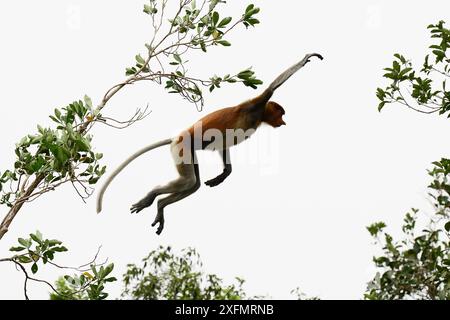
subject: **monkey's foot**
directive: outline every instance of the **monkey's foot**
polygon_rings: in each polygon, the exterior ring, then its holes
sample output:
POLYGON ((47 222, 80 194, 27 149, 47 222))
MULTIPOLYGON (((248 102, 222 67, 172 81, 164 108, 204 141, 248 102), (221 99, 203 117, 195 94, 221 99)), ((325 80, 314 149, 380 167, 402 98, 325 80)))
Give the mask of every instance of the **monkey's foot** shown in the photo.
POLYGON ((158 222, 159 224, 156 233, 158 235, 160 235, 164 227, 164 218, 159 216, 157 216, 151 226, 154 227, 158 222))
POLYGON ((141 201, 137 203, 131 206, 130 211, 133 215, 133 213, 138 213, 144 209, 145 208, 149 206, 141 201))
POLYGON ((132 206, 130 209, 131 213, 138 213, 144 209, 152 205, 157 195, 152 193, 150 193, 150 194, 138 202, 132 205, 132 206))

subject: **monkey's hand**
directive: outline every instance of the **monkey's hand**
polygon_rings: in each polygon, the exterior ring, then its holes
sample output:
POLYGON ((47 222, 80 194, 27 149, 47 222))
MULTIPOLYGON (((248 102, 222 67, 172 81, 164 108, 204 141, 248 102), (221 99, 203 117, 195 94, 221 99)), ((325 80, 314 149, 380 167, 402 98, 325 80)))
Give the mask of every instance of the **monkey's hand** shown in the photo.
POLYGON ((224 170, 221 174, 216 177, 205 182, 205 185, 212 187, 214 187, 218 185, 224 181, 231 173, 231 170, 229 169, 224 169, 224 170))
POLYGON ((317 53, 311 53, 313 54, 309 54, 309 58, 308 59, 314 56, 320 59, 321 60, 323 60, 324 59, 322 55, 317 53))

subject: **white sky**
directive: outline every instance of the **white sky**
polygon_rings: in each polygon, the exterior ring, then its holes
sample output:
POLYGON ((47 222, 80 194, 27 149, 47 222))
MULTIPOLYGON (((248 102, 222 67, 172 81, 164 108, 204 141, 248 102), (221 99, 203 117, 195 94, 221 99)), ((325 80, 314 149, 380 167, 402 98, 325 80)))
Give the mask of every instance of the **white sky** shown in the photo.
MULTIPOLYGON (((155 214, 155 207, 133 216, 128 213, 128 208, 154 186, 173 178, 174 172, 167 147, 140 158, 116 179, 106 194, 103 214, 95 215, 94 197, 85 205, 69 187, 60 189, 23 208, 0 244, 0 257, 9 256, 8 248, 15 244, 16 239, 38 229, 46 236, 63 240, 71 251, 57 258, 60 264, 78 265, 89 261, 99 245, 103 245, 102 256, 116 263, 115 275, 120 279, 127 263, 136 262, 159 245, 172 245, 175 249, 194 246, 201 255, 207 272, 216 273, 228 282, 235 276, 244 277, 248 294, 266 294, 274 298, 291 298, 289 291, 299 286, 305 293, 327 299, 360 299, 373 273, 371 257, 376 251, 364 226, 381 219, 388 223, 392 232, 397 234, 405 212, 412 206, 431 212, 426 195, 429 180, 426 171, 432 161, 450 155, 442 140, 450 132, 447 119, 434 116, 424 116, 397 106, 389 106, 380 114, 376 109, 375 88, 384 85, 381 69, 391 62, 393 53, 402 52, 420 65, 430 40, 426 25, 450 18, 448 1, 283 1, 254 1, 261 9, 261 24, 254 30, 238 29, 229 36, 233 47, 216 49, 205 55, 199 53, 191 56, 191 71, 201 76, 237 72, 251 65, 267 84, 283 70, 310 52, 320 52, 326 59, 322 62, 314 60, 277 91, 273 99, 285 107, 287 126, 276 130, 265 127, 248 141, 232 150, 232 159, 238 158, 231 177, 214 189, 204 186, 194 195, 166 209, 166 227, 161 237, 150 226, 155 214)), ((123 1, 42 1, 3 2, 0 8, 1 52, 0 66, 1 170, 11 168, 14 161, 13 145, 24 135, 34 132, 36 124, 50 124, 48 116, 52 111, 88 94, 96 103, 110 86, 122 81, 124 71, 151 36, 149 22, 142 12, 143 0, 123 1)), ((109 116, 125 119, 148 102, 153 112, 149 118, 124 131, 99 126, 94 129, 96 150, 105 154, 104 162, 112 170, 131 153, 152 142, 172 136, 208 112, 238 103, 258 93, 242 86, 227 86, 207 97, 204 113, 198 113, 195 107, 155 85, 144 84, 126 89, 112 100, 105 111, 109 116)), ((22 298, 22 274, 11 265, 0 264, 0 299, 22 298)), ((199 157, 202 180, 206 181, 221 171, 218 155, 201 153, 199 157)), ((30 285, 30 297, 47 299, 49 290, 41 285, 30 285)), ((238 16, 247 2, 228 1, 227 12, 238 16)), ((113 298, 118 298, 122 287, 120 281, 107 287, 113 298)), ((55 280, 61 271, 48 268, 39 277, 55 280)))

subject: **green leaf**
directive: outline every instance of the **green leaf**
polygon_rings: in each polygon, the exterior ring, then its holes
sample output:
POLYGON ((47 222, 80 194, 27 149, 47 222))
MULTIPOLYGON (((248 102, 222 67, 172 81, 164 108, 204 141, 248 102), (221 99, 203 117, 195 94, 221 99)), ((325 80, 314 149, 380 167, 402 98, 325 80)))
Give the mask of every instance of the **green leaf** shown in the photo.
POLYGON ((71 284, 75 284, 75 279, 72 277, 68 275, 65 275, 64 278, 67 282, 71 284))
POLYGON ((63 246, 59 247, 55 247, 51 249, 52 251, 59 252, 65 252, 69 250, 65 247, 63 246))
POLYGON ((231 43, 225 40, 220 40, 216 42, 224 46, 231 46, 231 43))
POLYGON ((143 12, 147 14, 151 14, 153 10, 151 6, 146 4, 144 6, 143 12))
POLYGON ((398 71, 400 71, 400 65, 397 61, 393 61, 393 67, 394 71, 400 72, 398 71))
POLYGON ((203 52, 207 52, 206 46, 204 42, 202 40, 200 43, 201 48, 203 52))
POLYGON ((52 118, 50 119, 57 123, 60 123, 60 121, 56 118, 53 116, 51 115, 48 117, 52 118))
POLYGON ((256 7, 255 8, 253 4, 250 4, 246 9, 246 11, 244 15, 244 18, 246 21, 254 15, 260 12, 260 9, 256 7))
POLYGON ((54 258, 54 251, 50 250, 49 250, 44 253, 44 257, 46 257, 51 260, 55 259, 54 258))
POLYGON ((182 63, 182 60, 180 56, 176 53, 174 53, 173 56, 176 61, 180 64, 182 63))
POLYGON ((114 264, 112 263, 107 266, 106 267, 103 272, 102 275, 102 277, 105 277, 111 273, 114 268, 114 264))
POLYGON ((432 52, 435 54, 436 58, 436 62, 442 62, 445 57, 445 52, 440 50, 433 50, 432 52))
POLYGON ((146 64, 145 63, 145 61, 139 53, 135 58, 138 63, 142 65, 146 64))
POLYGON ((376 222, 378 223, 374 223, 367 227, 366 228, 372 236, 377 236, 379 232, 381 232, 386 226, 387 225, 383 222, 376 222))
POLYGON ((106 282, 114 282, 118 280, 114 277, 110 277, 103 280, 106 282))
POLYGON ((30 248, 32 243, 31 242, 30 240, 26 240, 22 238, 19 238, 18 241, 21 245, 27 248, 30 248))
POLYGON ((69 157, 68 153, 65 149, 60 146, 56 145, 53 145, 49 147, 49 148, 51 152, 61 165, 65 164, 69 157))
POLYGON ((26 249, 25 247, 18 246, 16 247, 12 247, 8 250, 10 251, 17 252, 22 251, 26 249))
POLYGON ((40 240, 38 236, 34 234, 30 234, 30 237, 36 242, 41 245, 42 244, 42 240, 41 239, 40 240))
POLYGON ((242 71, 239 73, 238 73, 237 77, 241 79, 245 79, 244 80, 249 78, 255 73, 249 69, 242 71))
POLYGON ((126 75, 129 76, 133 75, 137 73, 137 69, 134 67, 130 67, 132 68, 127 68, 126 71, 126 75))
POLYGON ((400 72, 399 76, 401 77, 405 75, 411 71, 413 69, 409 67, 404 69, 400 72))
POLYGON ((55 108, 54 112, 57 119, 61 120, 61 112, 60 110, 55 108))
POLYGON ((38 269, 38 265, 35 263, 34 262, 31 268, 31 270, 33 274, 37 273, 38 269))
POLYGON ((444 227, 447 232, 450 232, 450 221, 446 223, 444 227))
POLYGON ((85 152, 89 152, 91 149, 91 145, 90 147, 89 141, 88 141, 83 137, 78 138, 80 139, 75 140, 75 142, 79 150, 80 151, 85 152))
POLYGON ((50 240, 48 241, 48 245, 51 247, 59 245, 63 242, 60 241, 55 239, 50 240))
POLYGON ((246 21, 247 22, 251 25, 253 26, 260 23, 260 21, 258 19, 254 18, 250 18, 246 19, 246 21))
POLYGON ((201 22, 205 25, 207 25, 209 21, 209 17, 210 16, 206 15, 205 16, 201 18, 201 22))
POLYGON ((84 101, 87 107, 91 110, 93 109, 93 104, 91 98, 89 96, 85 95, 84 97, 84 101))
POLYGON ((214 11, 212 15, 212 21, 214 26, 216 26, 219 20, 219 13, 216 11, 214 11))
POLYGON ((383 89, 379 88, 377 88, 377 92, 376 95, 379 100, 384 101, 384 99, 386 95, 385 91, 383 89))
POLYGON ((19 256, 17 257, 17 261, 19 261, 21 263, 29 263, 33 262, 33 260, 27 256, 19 256))
POLYGON ((218 24, 218 28, 222 28, 229 24, 232 20, 232 17, 227 17, 223 19, 222 19, 220 23, 218 24))

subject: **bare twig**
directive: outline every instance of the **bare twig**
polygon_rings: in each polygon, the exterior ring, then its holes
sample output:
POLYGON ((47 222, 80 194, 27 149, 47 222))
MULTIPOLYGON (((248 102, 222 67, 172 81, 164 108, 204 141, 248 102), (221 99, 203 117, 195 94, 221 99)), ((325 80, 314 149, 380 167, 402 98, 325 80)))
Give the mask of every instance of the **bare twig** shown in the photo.
POLYGON ((63 295, 57 291, 52 284, 47 281, 41 279, 33 278, 35 277, 30 277, 24 266, 19 262, 12 258, 6 258, 4 259, 0 259, 0 262, 10 262, 14 263, 17 267, 19 267, 24 274, 25 275, 23 291, 24 291, 24 295, 26 300, 29 300, 27 289, 28 280, 35 281, 33 282, 43 283, 45 284, 53 290, 56 294, 61 295, 63 295))
POLYGON ((146 107, 143 111, 139 108, 135 113, 129 120, 121 121, 108 117, 101 116, 97 119, 94 121, 97 121, 101 123, 117 129, 124 129, 134 124, 135 123, 144 119, 151 114, 151 111, 148 111, 149 105, 148 107, 148 103, 146 107), (112 122, 116 124, 113 124, 108 122, 112 122))
POLYGON ((431 68, 431 69, 436 72, 441 74, 442 75, 447 76, 445 77, 450 77, 450 73, 446 72, 445 72, 434 67, 431 68))

